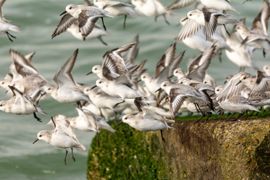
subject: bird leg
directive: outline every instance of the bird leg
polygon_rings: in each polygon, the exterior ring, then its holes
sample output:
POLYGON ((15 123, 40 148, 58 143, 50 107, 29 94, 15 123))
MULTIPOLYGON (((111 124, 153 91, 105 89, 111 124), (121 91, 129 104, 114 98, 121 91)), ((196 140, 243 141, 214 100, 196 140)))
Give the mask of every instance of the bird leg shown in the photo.
POLYGON ((33 115, 36 120, 40 122, 42 122, 40 118, 37 116, 36 112, 33 112, 33 115))
POLYGON ((9 33, 9 32, 6 32, 6 34, 8 38, 12 42, 14 41, 13 39, 16 39, 16 36, 15 36, 9 33), (12 38, 14 38, 12 39, 12 38))
POLYGON ((231 35, 227 29, 225 24, 223 24, 223 26, 225 30, 225 31, 229 37, 231 35))
POLYGON ((106 46, 108 45, 102 38, 100 35, 98 38, 101 43, 106 46))
POLYGON ((105 25, 103 17, 101 17, 103 27, 105 31, 107 30, 105 25))
POLYGON ((76 160, 73 152, 73 148, 71 148, 71 152, 73 161, 75 162, 76 160))
POLYGON ((163 14, 164 20, 167 25, 170 25, 169 20, 168 22, 167 18, 165 14, 163 14))
POLYGON ((64 159, 65 165, 67 165, 67 160, 68 150, 66 150, 65 154, 65 158, 64 159))
POLYGON ((264 59, 266 55, 266 51, 263 47, 262 51, 264 59))
POLYGON ((163 130, 160 130, 162 140, 165 144, 165 139, 163 135, 163 130))
POLYGON ((127 15, 124 15, 123 30, 124 29, 126 28, 126 23, 127 15))

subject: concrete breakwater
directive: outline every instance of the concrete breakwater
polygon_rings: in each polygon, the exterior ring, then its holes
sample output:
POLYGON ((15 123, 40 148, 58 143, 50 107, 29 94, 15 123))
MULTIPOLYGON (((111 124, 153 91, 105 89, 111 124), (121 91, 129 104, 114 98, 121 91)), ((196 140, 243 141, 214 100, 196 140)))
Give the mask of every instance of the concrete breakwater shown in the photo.
POLYGON ((115 134, 105 131, 100 132, 94 139, 89 152, 88 169, 88 179, 183 179, 270 179, 270 118, 262 118, 264 119, 233 121, 224 120, 218 121, 176 121, 172 129, 154 132, 140 132, 133 129, 124 124, 114 123, 111 125, 117 130, 115 134))

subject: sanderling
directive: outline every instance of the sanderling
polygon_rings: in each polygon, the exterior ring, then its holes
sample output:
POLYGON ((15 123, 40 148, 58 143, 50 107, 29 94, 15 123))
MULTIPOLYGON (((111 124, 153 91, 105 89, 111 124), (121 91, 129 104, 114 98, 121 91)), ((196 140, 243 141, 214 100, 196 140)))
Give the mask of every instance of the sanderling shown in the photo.
POLYGON ((67 133, 61 129, 55 127, 53 130, 43 130, 39 132, 38 131, 37 138, 33 143, 33 144, 37 142, 38 140, 42 140, 48 143, 53 146, 60 148, 62 148, 66 150, 66 152, 64 160, 65 164, 67 164, 67 160, 68 150, 66 149, 70 148, 71 150, 73 162, 75 159, 73 152, 73 148, 79 149, 80 150, 85 151, 86 149, 83 144, 82 145, 76 137, 77 136, 71 136, 67 133))
POLYGON ((74 102, 85 101, 89 101, 89 99, 87 95, 85 95, 78 85, 74 80, 71 73, 72 70, 78 55, 78 49, 76 49, 73 53, 72 55, 60 69, 55 75, 53 79, 56 84, 56 86, 47 85, 44 87, 44 91, 49 94, 56 100, 59 102, 74 102))
POLYGON ((203 82, 203 81, 205 77, 206 71, 208 68, 211 62, 211 60, 215 54, 216 48, 215 44, 213 44, 210 48, 205 51, 199 56, 193 60, 191 64, 190 64, 188 69, 187 76, 186 77, 193 80, 201 82, 203 82))
POLYGON ((84 39, 91 33, 95 26, 95 24, 100 17, 102 20, 103 26, 106 31, 106 28, 103 21, 103 17, 111 17, 111 15, 106 11, 93 6, 68 4, 70 5, 67 5, 64 12, 59 15, 63 16, 59 23, 54 31, 52 35, 52 38, 66 31, 72 24, 76 23, 75 25, 79 27, 79 31, 84 39))
POLYGON ((253 21, 252 26, 252 32, 261 33, 259 34, 264 34, 266 37, 268 34, 268 21, 270 17, 270 2, 266 0, 263 1, 263 6, 261 10, 258 14, 253 21))
POLYGON ((206 7, 210 9, 223 10, 227 11, 228 10, 237 12, 237 10, 236 9, 232 7, 231 3, 227 0, 200 0, 201 3, 206 7))
POLYGON ((37 101, 26 95, 25 95, 13 86, 9 86, 11 90, 13 93, 13 97, 7 100, 4 100, 0 101, 0 110, 8 113, 17 114, 19 115, 24 114, 33 114, 35 119, 41 122, 40 118, 35 114, 38 113, 45 114, 35 101, 37 101))
POLYGON ((228 44, 229 47, 230 48, 225 50, 225 54, 226 54, 229 60, 235 64, 240 67, 240 71, 244 69, 246 67, 256 68, 256 66, 252 61, 251 55, 249 50, 247 46, 245 44, 241 44, 242 41, 234 34, 230 34, 232 35, 226 39, 227 44, 228 44))
POLYGON ((174 10, 186 7, 191 5, 196 2, 198 2, 198 0, 173 0, 175 1, 171 3, 167 8, 167 9, 172 10, 174 10))
POLYGON ((96 85, 101 88, 104 92, 110 95, 118 97, 121 97, 123 100, 127 98, 128 99, 133 99, 141 96, 141 93, 136 90, 125 84, 114 82, 116 81, 111 81, 103 79, 100 79, 96 81, 96 85))
POLYGON ((17 51, 10 49, 10 55, 12 59, 13 62, 10 68, 12 68, 9 70, 13 71, 13 78, 10 84, 18 89, 28 96, 32 97, 34 96, 36 92, 40 91, 48 82, 47 81, 38 71, 32 64, 31 62, 33 54, 29 54, 30 56, 28 57, 23 55, 17 51))
POLYGON ((154 16, 156 21, 158 19, 156 18, 162 15, 163 16, 166 23, 169 24, 168 19, 167 21, 166 15, 169 14, 169 10, 165 7, 164 6, 159 0, 131 0, 131 2, 135 7, 135 9, 138 13, 139 14, 146 16, 154 16))
POLYGON ((145 115, 143 113, 139 112, 139 113, 133 115, 133 114, 124 115, 122 118, 122 121, 132 127, 140 131, 153 131, 165 129, 171 128, 167 123, 165 119, 163 117, 164 121, 160 120, 161 119, 156 119, 151 116, 145 115))
POLYGON ((13 42, 15 38, 17 37, 13 35, 9 32, 11 31, 14 32, 18 32, 20 31, 19 27, 15 25, 10 23, 3 15, 3 4, 4 4, 6 0, 0 0, 0 32, 5 33, 10 41, 13 42))
POLYGON ((126 26, 126 22, 127 16, 134 16, 136 15, 136 11, 134 10, 134 6, 132 4, 118 1, 104 0, 94 0, 93 2, 95 6, 100 7, 98 8, 103 9, 110 13, 111 15, 116 16, 124 16, 123 28, 127 27, 126 26))
POLYGON ((83 40, 96 38, 103 44, 107 46, 108 44, 103 40, 102 36, 103 36, 107 35, 107 31, 106 31, 96 24, 95 24, 93 29, 91 33, 89 35, 85 36, 84 37, 81 31, 80 32, 79 24, 78 22, 74 22, 68 29, 67 27, 67 31, 71 33, 74 37, 80 40, 83 40))

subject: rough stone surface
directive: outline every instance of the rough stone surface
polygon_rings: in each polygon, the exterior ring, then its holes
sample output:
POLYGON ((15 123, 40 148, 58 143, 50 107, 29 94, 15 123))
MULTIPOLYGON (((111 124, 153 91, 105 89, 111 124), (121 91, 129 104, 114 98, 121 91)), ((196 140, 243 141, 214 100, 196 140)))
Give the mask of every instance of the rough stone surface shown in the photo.
POLYGON ((92 146, 92 150, 89 154, 89 163, 88 178, 91 179, 154 179, 195 179, 207 179, 270 179, 270 120, 266 119, 256 120, 230 121, 193 121, 185 122, 177 121, 172 129, 162 131, 162 132, 149 133, 135 131, 124 125, 114 126, 119 129, 119 133, 112 134, 105 132, 101 132, 95 139, 92 146), (103 161, 109 162, 106 164, 114 174, 118 171, 118 176, 107 176, 107 174, 100 170, 101 167, 105 168, 103 161), (138 172, 132 170, 132 176, 127 173, 131 169, 128 167, 124 168, 119 166, 122 161, 125 165, 127 161, 132 168, 137 164, 138 172), (131 160, 129 156, 136 154, 137 161, 131 160), (119 150, 126 153, 115 154, 119 150), (97 147, 97 138, 100 144, 97 147), (113 157, 107 154, 114 154, 113 157))

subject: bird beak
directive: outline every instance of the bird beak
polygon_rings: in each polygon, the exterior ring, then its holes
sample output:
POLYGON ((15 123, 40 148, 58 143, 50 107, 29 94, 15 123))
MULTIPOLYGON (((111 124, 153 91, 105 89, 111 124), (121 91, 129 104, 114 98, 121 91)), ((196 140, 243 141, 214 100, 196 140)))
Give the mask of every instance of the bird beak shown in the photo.
POLYGON ((162 89, 160 88, 156 90, 155 93, 160 92, 161 92, 162 89))
POLYGON ((93 73, 92 71, 91 71, 86 74, 87 75, 89 75, 93 73))
POLYGON ((242 81, 241 80, 237 82, 236 85, 237 87, 242 81))
POLYGON ((188 20, 188 17, 184 17, 186 18, 181 19, 181 21, 185 21, 188 20))
POLYGON ((61 16, 66 14, 68 12, 64 11, 59 15, 61 16))
POLYGON ((38 141, 40 140, 38 139, 37 139, 32 143, 34 144, 38 141))
POLYGON ((172 75, 167 78, 170 79, 171 79, 175 76, 173 75, 172 75))
POLYGON ((91 90, 97 87, 97 85, 93 85, 95 86, 91 87, 91 90))

